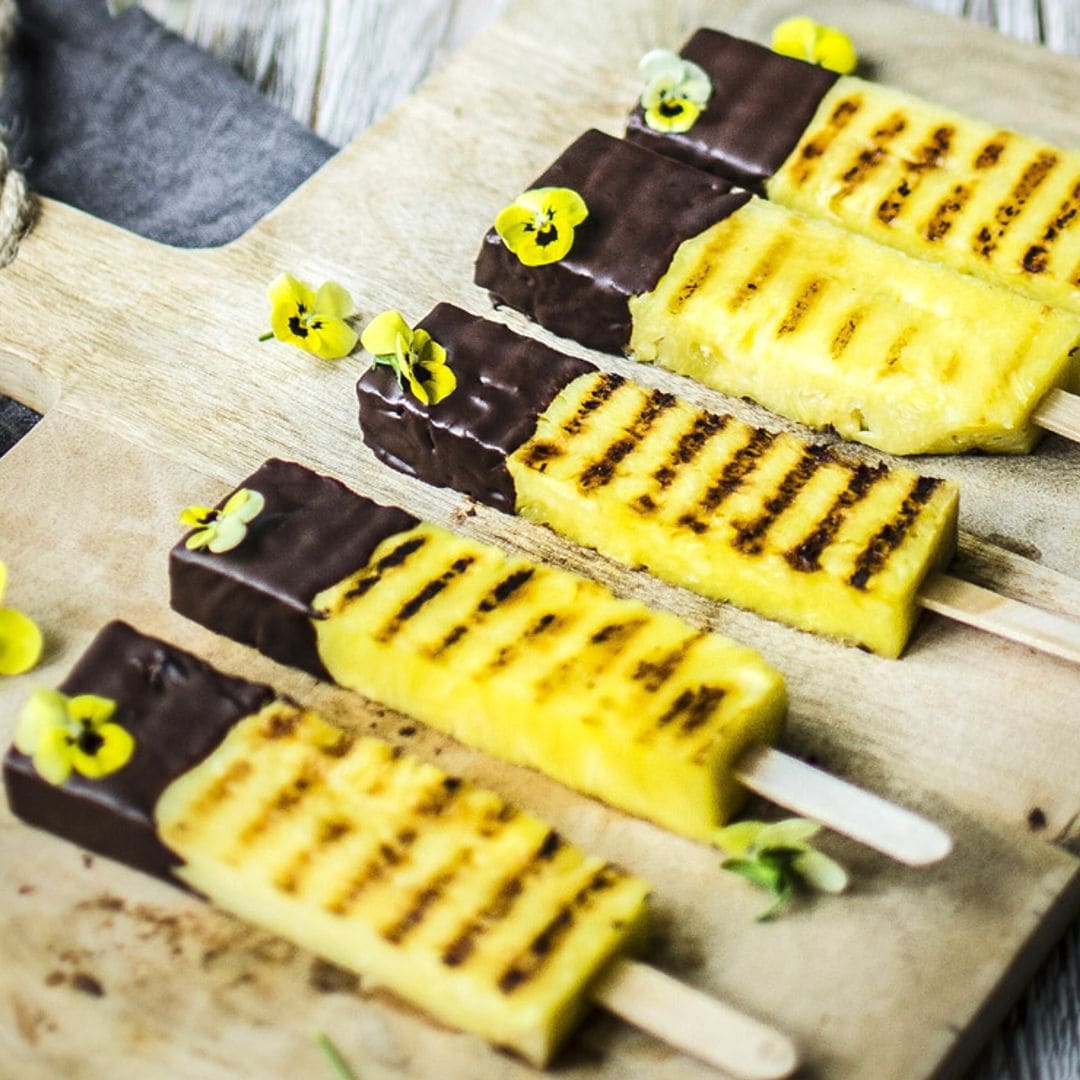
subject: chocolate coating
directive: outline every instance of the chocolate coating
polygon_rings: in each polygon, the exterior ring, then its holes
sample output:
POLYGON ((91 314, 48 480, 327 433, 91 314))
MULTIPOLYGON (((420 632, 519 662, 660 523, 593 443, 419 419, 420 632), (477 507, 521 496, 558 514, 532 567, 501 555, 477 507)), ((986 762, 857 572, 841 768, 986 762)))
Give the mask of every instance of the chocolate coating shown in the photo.
POLYGON ((710 100, 689 132, 665 133, 648 128, 640 103, 629 118, 625 138, 763 194, 765 180, 772 176, 794 149, 821 102, 839 76, 816 65, 775 53, 766 47, 713 30, 699 29, 681 50, 681 55, 704 69, 713 83, 710 100))
POLYGON ((680 243, 733 213, 750 198, 746 193, 731 193, 729 183, 593 129, 576 140, 531 187, 568 187, 578 192, 587 204, 589 216, 576 230, 572 249, 560 262, 528 268, 505 246, 493 228, 485 238, 475 269, 475 283, 490 290, 494 301, 514 307, 553 332, 599 350, 621 354, 631 338, 629 299, 652 290, 667 270, 680 243))
POLYGON ((10 747, 2 770, 9 806, 18 817, 102 855, 165 879, 181 860, 158 839, 153 818, 154 807, 167 785, 213 753, 235 722, 260 710, 276 696, 270 687, 223 675, 199 658, 156 639, 144 636, 123 622, 111 622, 100 632, 59 689, 67 695, 95 694, 118 703, 113 719, 135 737, 133 756, 121 769, 94 781, 74 772, 62 786, 51 785, 37 774, 30 758, 10 747))
POLYGON ((171 605, 176 611, 223 635, 252 646, 271 658, 330 680, 318 655, 311 602, 321 591, 363 567, 383 538, 413 527, 418 520, 400 509, 384 507, 351 491, 337 480, 319 475, 295 463, 271 459, 237 487, 254 489, 265 497, 265 508, 249 526, 247 536, 239 546, 221 554, 187 550, 182 540, 170 552, 171 605))
POLYGON ((418 324, 447 350, 447 361, 457 377, 457 389, 436 406, 426 406, 399 386, 395 374, 386 367, 373 367, 358 381, 359 420, 364 439, 378 458, 391 467, 433 485, 455 489, 507 513, 515 510, 515 489, 505 459, 533 435, 538 417, 571 380, 596 368, 592 364, 563 354, 498 324, 446 303, 438 305, 418 324))

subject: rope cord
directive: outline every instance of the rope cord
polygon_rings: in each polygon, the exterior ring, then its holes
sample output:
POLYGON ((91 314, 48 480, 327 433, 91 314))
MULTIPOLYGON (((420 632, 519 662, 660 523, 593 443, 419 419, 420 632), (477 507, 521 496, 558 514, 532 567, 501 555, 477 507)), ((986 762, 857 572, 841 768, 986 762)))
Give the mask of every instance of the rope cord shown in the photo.
MULTIPOLYGON (((0 125, 0 268, 9 264, 15 257, 20 241, 32 224, 34 213, 34 202, 24 177, 11 163, 5 130, 0 125)), ((16 18, 15 0, 0 0, 0 90, 2 90, 7 74, 7 50, 14 35, 16 18)))

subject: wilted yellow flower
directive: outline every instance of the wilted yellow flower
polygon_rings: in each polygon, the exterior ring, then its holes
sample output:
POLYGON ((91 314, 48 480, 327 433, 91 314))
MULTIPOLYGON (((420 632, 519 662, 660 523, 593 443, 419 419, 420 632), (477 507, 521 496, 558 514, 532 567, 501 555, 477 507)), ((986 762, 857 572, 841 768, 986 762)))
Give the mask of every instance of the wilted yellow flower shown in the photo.
MULTIPOLYGON (((0 605, 0 675, 18 675, 32 668, 40 658, 43 646, 42 634, 37 626, 30 618, 18 611, 0 605)), ((0 601, 2 601, 7 579, 6 566, 0 561, 0 601)))
POLYGON ((454 371, 448 366, 444 347, 432 339, 426 330, 410 328, 400 313, 394 310, 388 310, 375 317, 361 335, 361 345, 374 356, 376 365, 389 366, 395 373, 402 388, 407 384, 414 396, 425 405, 436 405, 456 390, 457 382, 454 371))
POLYGON ((306 284, 283 272, 269 287, 271 332, 259 340, 265 340, 272 336, 325 359, 339 359, 351 352, 357 342, 357 332, 344 320, 352 314, 353 304, 349 293, 338 283, 329 280, 316 291, 306 284))
POLYGON ((252 489, 241 488, 232 495, 220 509, 201 506, 189 506, 182 511, 179 519, 181 523, 195 530, 187 539, 185 546, 192 550, 204 548, 215 554, 226 552, 238 546, 247 535, 247 526, 263 509, 265 501, 261 493, 252 489))
POLYGON ((842 30, 817 23, 807 17, 793 17, 779 23, 774 29, 772 37, 772 49, 780 54, 811 62, 842 75, 852 74, 857 64, 857 55, 851 40, 842 30))
POLYGON ((115 702, 95 695, 81 695, 71 698, 56 690, 39 689, 30 698, 18 718, 15 736, 15 748, 32 758, 35 770, 50 784, 64 784, 73 770, 88 778, 98 779, 119 769, 128 762, 134 750, 136 740, 124 727, 110 722, 116 708, 115 702))
POLYGON ((528 190, 500 212, 495 221, 495 228, 505 245, 525 266, 540 266, 560 261, 572 248, 575 228, 587 218, 588 210, 584 200, 577 192, 567 188, 546 187, 528 190))
POLYGON ((712 93, 711 80, 700 66, 665 48, 649 51, 640 61, 639 70, 644 81, 644 88, 640 99, 646 124, 656 131, 677 133, 687 131, 694 125, 712 93))

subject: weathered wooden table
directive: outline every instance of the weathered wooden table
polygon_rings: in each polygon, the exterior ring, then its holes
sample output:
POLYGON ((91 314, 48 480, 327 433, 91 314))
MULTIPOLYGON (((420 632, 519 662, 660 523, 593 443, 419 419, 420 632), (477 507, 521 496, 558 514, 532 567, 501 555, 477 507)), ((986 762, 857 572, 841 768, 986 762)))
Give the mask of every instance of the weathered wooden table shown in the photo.
MULTIPOLYGON (((402 4, 381 0, 330 0, 317 6, 308 0, 233 0, 227 5, 210 0, 146 0, 144 6, 202 45, 233 63, 277 101, 335 143, 345 144, 404 97, 423 78, 509 4, 509 0, 412 0, 402 4)), ((1074 927, 982 1057, 972 1076, 981 1079, 1012 1077, 1075 1079, 1080 1073, 1080 928, 1074 927)), ((1080 54, 1080 5, 1074 0, 927 0, 919 5, 969 17, 1030 41, 1043 41, 1052 48, 1080 54)))

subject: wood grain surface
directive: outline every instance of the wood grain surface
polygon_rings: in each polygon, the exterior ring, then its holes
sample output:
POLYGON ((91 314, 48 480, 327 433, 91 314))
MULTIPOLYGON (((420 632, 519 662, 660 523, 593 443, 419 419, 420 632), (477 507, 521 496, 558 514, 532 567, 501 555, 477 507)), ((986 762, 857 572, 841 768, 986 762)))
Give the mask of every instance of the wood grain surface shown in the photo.
MULTIPOLYGON (((356 366, 317 364, 278 345, 258 346, 265 283, 279 269, 349 284, 366 317, 391 304, 415 318, 444 297, 483 312, 487 301, 469 285, 471 258, 490 215, 587 123, 616 130, 634 88, 635 59, 651 44, 676 44, 700 22, 761 36, 792 4, 650 3, 641 0, 604 19, 604 4, 523 4, 404 107, 347 150, 243 241, 215 252, 170 252, 50 204, 24 254, 3 280, 15 300, 0 315, 0 389, 51 413, 0 465, 5 556, 12 570, 11 603, 48 612, 49 657, 34 681, 55 682, 104 618, 119 614, 325 707, 343 722, 395 733, 398 721, 211 637, 163 610, 163 563, 177 506, 212 495, 271 452, 327 469, 364 490, 580 570, 755 644, 790 676, 794 701, 790 747, 943 818, 958 838, 958 854, 938 871, 913 876, 836 840, 861 881, 851 898, 807 908, 764 932, 749 919, 759 899, 717 873, 716 856, 427 734, 418 748, 527 802, 580 841, 645 873, 656 883, 664 966, 790 1029, 807 1051, 812 1076, 910 1077, 963 1066, 1077 906, 1076 861, 1042 840, 1077 835, 1077 670, 927 616, 906 660, 894 665, 707 603, 571 548, 550 534, 403 481, 377 466, 358 443, 351 392, 356 366), (61 317, 70 349, 41 354, 31 327, 61 317), (86 296, 87 274, 111 266, 102 294, 86 296), (555 7, 562 33, 552 41, 545 25, 555 7)), ((0 1031, 0 1045, 24 1075, 143 1076, 151 1065, 171 1075, 278 1075, 313 1068, 305 1031, 327 1026, 366 1076, 516 1076, 524 1070, 464 1038, 437 1031, 396 1005, 316 990, 335 979, 314 962, 135 876, 33 835, 0 817, 3 863, 26 871, 0 895, 0 929, 15 951, 0 977, 15 1025, 0 1031)), ((802 5, 856 31, 880 78, 1012 125, 1080 144, 1071 98, 1077 64, 901 8, 843 3, 802 5)), ((963 569, 1000 590, 1076 614, 1080 519, 1075 493, 1080 457, 1062 440, 1049 439, 1032 459, 933 461, 927 469, 956 475, 965 490, 963 569), (1040 560, 1000 553, 1002 542, 1040 560)), ((570 1075, 704 1076, 690 1063, 603 1019, 587 1025, 563 1067, 570 1075)), ((606 360, 605 364, 714 406, 722 399, 672 376, 606 360)), ((17 680, 0 690, 5 725, 27 684, 17 680)))

